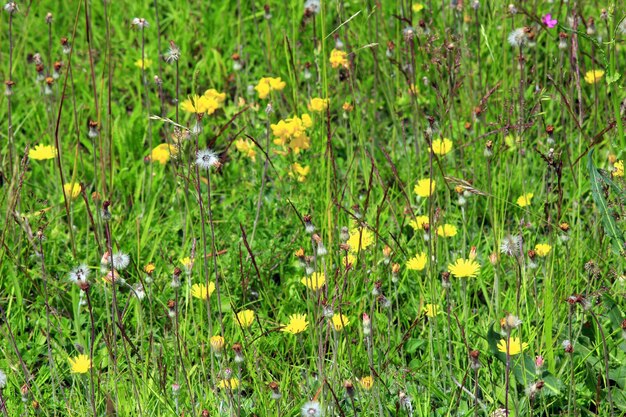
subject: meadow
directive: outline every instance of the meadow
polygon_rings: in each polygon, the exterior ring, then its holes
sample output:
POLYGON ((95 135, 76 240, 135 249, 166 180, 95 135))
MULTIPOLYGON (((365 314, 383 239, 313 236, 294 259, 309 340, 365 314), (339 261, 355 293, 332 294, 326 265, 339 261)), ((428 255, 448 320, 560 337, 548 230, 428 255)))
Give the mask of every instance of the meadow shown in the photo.
POLYGON ((42 1, 5 3, 0 17, 0 72, 5 83, 0 110, 0 410, 3 416, 357 416, 626 416, 626 243, 625 118, 626 8, 622 1, 456 0, 410 2, 401 0, 171 1, 42 1))

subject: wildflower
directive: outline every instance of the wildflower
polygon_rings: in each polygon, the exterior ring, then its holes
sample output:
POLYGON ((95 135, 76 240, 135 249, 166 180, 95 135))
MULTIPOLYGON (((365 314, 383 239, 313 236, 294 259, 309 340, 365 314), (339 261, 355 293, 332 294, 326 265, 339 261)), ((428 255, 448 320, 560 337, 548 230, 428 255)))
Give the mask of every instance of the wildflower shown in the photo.
POLYGON ((409 221, 409 224, 415 231, 423 229, 428 226, 429 222, 429 217, 424 215, 420 215, 422 216, 416 216, 416 218, 409 221))
POLYGON ((291 169, 288 173, 289 177, 294 177, 296 178, 298 182, 303 182, 306 180, 306 176, 308 175, 310 171, 310 167, 308 166, 303 166, 297 162, 296 162, 291 165, 291 169))
POLYGON ((141 68, 147 69, 148 68, 152 65, 152 61, 153 60, 145 58, 147 59, 138 59, 134 64, 136 67, 141 68))
POLYGON ((191 287, 191 295, 195 298, 206 300, 211 296, 215 289, 215 285, 213 282, 209 282, 209 285, 203 284, 193 284, 191 287))
POLYGON ((412 11, 416 13, 417 13, 423 10, 424 9, 424 5, 421 3, 414 3, 412 6, 412 11))
POLYGON ((463 278, 476 277, 478 274, 480 269, 480 265, 475 261, 471 259, 457 259, 454 264, 448 264, 448 271, 454 276, 458 278, 463 278))
POLYGON ((374 238, 372 233, 366 228, 358 228, 360 229, 355 229, 350 232, 350 235, 346 243, 350 248, 350 252, 355 253, 365 249, 374 243, 374 238))
POLYGON ((63 187, 64 193, 65 195, 70 197, 73 199, 77 198, 80 194, 82 189, 80 184, 74 183, 65 183, 63 187))
POLYGON ((69 362, 71 367, 71 373, 75 373, 82 374, 86 373, 92 368, 92 362, 88 355, 81 354, 73 358, 69 358, 69 362))
POLYGON ((223 104, 226 98, 226 94, 225 93, 221 93, 216 90, 212 88, 205 91, 203 95, 204 98, 209 100, 213 100, 217 102, 218 106, 223 104))
POLYGON ((301 411, 302 417, 321 417, 322 415, 322 411, 320 403, 317 401, 311 401, 307 402, 302 406, 301 411))
POLYGON ((521 339, 516 337, 509 337, 508 347, 505 339, 500 339, 497 345, 498 350, 503 353, 507 353, 507 347, 508 349, 508 355, 513 356, 518 354, 524 351, 528 347, 528 343, 524 342, 522 343, 521 339))
POLYGON ((510 235, 502 239, 501 243, 500 248, 501 253, 511 256, 517 257, 521 256, 522 252, 522 237, 518 235, 510 235))
POLYGON ((131 25, 134 27, 141 28, 141 29, 150 27, 149 26, 149 24, 147 20, 143 18, 133 18, 131 25))
POLYGON ((527 37, 526 33, 525 28, 521 27, 523 28, 517 28, 511 32, 508 36, 508 41, 511 46, 514 47, 518 48, 523 46, 527 41, 527 37))
POLYGON ((543 257, 547 256, 550 252, 552 247, 548 244, 537 244, 535 247, 535 252, 539 257, 543 257))
POLYGON ((229 379, 223 379, 218 383, 218 387, 222 389, 226 389, 233 390, 238 388, 240 384, 240 382, 238 378, 231 378, 229 379))
POLYGON ((289 323, 281 328, 281 331, 286 332, 292 334, 296 334, 300 333, 304 331, 308 328, 308 324, 309 324, 306 320, 306 316, 302 314, 292 314, 289 318, 289 323))
POLYGON ((426 304, 423 309, 424 312, 426 316, 431 318, 436 316, 439 312, 439 305, 437 304, 426 304))
POLYGON ((435 180, 432 180, 428 178, 420 179, 414 188, 414 193, 421 197, 430 197, 434 192, 436 184, 435 180))
POLYGON ((272 399, 277 400, 279 400, 282 396, 282 394, 280 392, 279 386, 277 382, 273 381, 269 383, 268 386, 272 391, 272 396, 271 394, 272 399))
POLYGON ((307 13, 312 14, 318 14, 320 10, 321 6, 321 1, 319 0, 306 0, 305 5, 304 3, 305 16, 307 13))
POLYGON ((280 77, 276 78, 266 77, 262 77, 254 88, 257 92, 260 99, 264 99, 268 97, 271 91, 279 91, 283 90, 286 84, 280 77))
POLYGON ((18 5, 14 2, 7 2, 4 6, 4 10, 10 15, 18 11, 18 5))
POLYGON ((270 127, 275 138, 273 141, 275 144, 283 146, 288 145, 296 154, 301 150, 307 150, 310 146, 310 142, 306 132, 313 124, 311 117, 307 114, 303 114, 301 117, 295 116, 284 120, 280 120, 277 124, 271 124, 270 127))
POLYGON ((319 112, 317 113, 324 111, 328 108, 329 103, 329 99, 316 98, 312 98, 307 106, 309 110, 315 112, 319 112))
POLYGON ((437 232, 438 236, 443 237, 452 237, 456 235, 457 234, 457 230, 456 226, 448 224, 443 224, 445 225, 441 225, 437 228, 437 232))
POLYGON ((342 106, 342 109, 346 112, 351 112, 353 109, 354 111, 354 105, 349 102, 344 102, 342 106))
POLYGON ((208 170, 212 167, 219 167, 220 165, 219 158, 217 154, 212 150, 207 148, 208 149, 198 150, 196 157, 196 163, 199 168, 208 170))
POLYGON ((56 157, 58 152, 56 147, 51 145, 38 145, 34 148, 29 150, 29 158, 36 160, 44 160, 51 159, 56 157))
POLYGON ((234 362, 239 363, 243 363, 245 360, 242 350, 243 349, 241 344, 239 343, 234 343, 232 347, 233 351, 235 354, 234 362))
POLYGON ((372 388, 374 381, 373 377, 370 375, 366 376, 365 376, 359 379, 359 383, 363 389, 368 390, 368 391, 372 388))
POLYGON ((333 327, 336 331, 340 331, 346 326, 349 324, 349 320, 347 316, 343 314, 339 313, 335 313, 332 317, 331 319, 333 327))
POLYGON ((347 52, 336 49, 333 49, 331 52, 330 59, 330 63, 332 67, 333 68, 337 68, 341 66, 341 67, 348 68, 349 64, 347 57, 347 52))
POLYGON ((591 71, 587 71, 584 77, 585 81, 589 84, 594 84, 598 81, 604 76, 605 72, 606 71, 600 70, 589 70, 591 71))
POLYGON ((170 45, 167 52, 166 51, 165 58, 166 62, 170 63, 179 60, 181 52, 180 53, 180 48, 173 42, 175 41, 170 40, 169 43, 170 45))
POLYGON ((521 195, 517 200, 517 205, 521 207, 525 207, 530 205, 531 204, 531 200, 534 195, 533 193, 528 193, 521 195))
POLYGON ((300 282, 308 288, 314 291, 318 291, 324 286, 326 281, 325 274, 318 272, 314 272, 311 276, 302 278, 300 282))
POLYGON ((238 151, 253 161, 256 161, 256 153, 255 146, 251 140, 247 139, 240 138, 235 142, 235 146, 238 151))
POLYGON ((189 113, 201 114, 207 112, 208 109, 206 100, 195 94, 189 97, 181 103, 181 109, 189 113))
POLYGON ((623 160, 619 160, 614 163, 614 168, 612 172, 612 176, 615 177, 623 177, 624 175, 624 164, 623 160))
POLYGON ((156 146, 151 152, 150 156, 150 160, 154 162, 158 162, 162 165, 165 165, 169 160, 172 155, 176 155, 178 152, 178 148, 172 145, 165 143, 163 143, 156 146))
POLYGON ((547 14, 543 16, 542 21, 549 29, 554 28, 557 24, 557 19, 552 19, 552 18, 551 14, 547 14))
POLYGON ((417 254, 412 258, 407 261, 406 265, 409 270, 413 270, 420 271, 424 269, 426 265, 427 261, 427 257, 426 253, 422 252, 417 254))
POLYGON ((254 321, 255 317, 255 314, 253 310, 247 309, 236 313, 236 320, 242 328, 246 328, 251 326, 254 321))
POLYGON ((97 121, 91 120, 90 120, 88 124, 88 137, 93 139, 94 138, 98 137, 99 133, 99 125, 97 121))
POLYGON ((367 337, 371 334, 371 320, 368 314, 367 313, 363 313, 362 317, 362 321, 363 335, 367 337))
POLYGON ((69 280, 74 283, 80 286, 82 283, 86 282, 89 276, 90 272, 87 265, 83 264, 72 270, 69 274, 69 280))
POLYGON ((109 260, 108 264, 114 266, 116 269, 121 270, 125 269, 129 264, 130 263, 130 259, 128 255, 122 252, 116 252, 109 260))
POLYGON ((564 340, 562 343, 563 348, 566 353, 573 353, 573 346, 570 340, 564 340))
POLYGON ((500 323, 502 328, 506 330, 512 330, 517 328, 522 324, 522 320, 521 320, 516 316, 511 314, 507 314, 501 321, 500 323))
POLYGON ((453 145, 451 140, 447 138, 441 139, 436 139, 432 141, 431 147, 431 151, 435 154, 441 156, 445 155, 451 151, 453 145))
POLYGON ((222 351, 224 347, 225 343, 225 338, 220 335, 215 335, 211 337, 210 336, 209 343, 211 348, 216 355, 219 355, 222 351))
POLYGON ((7 381, 7 377, 3 370, 0 369, 0 390, 4 389, 6 387, 7 381))
POLYGON ((115 284, 119 282, 123 282, 124 281, 120 278, 119 273, 117 270, 113 269, 114 270, 109 270, 102 278, 103 281, 108 284, 115 284))

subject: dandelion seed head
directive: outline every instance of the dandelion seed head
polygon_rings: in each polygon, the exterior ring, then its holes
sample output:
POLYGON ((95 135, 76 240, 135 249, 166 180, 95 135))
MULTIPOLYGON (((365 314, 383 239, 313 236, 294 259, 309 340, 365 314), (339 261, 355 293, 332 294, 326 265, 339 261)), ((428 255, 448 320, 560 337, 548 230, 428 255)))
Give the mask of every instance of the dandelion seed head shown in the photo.
POLYGON ((218 155, 210 149, 199 150, 196 156, 196 163, 199 168, 208 170, 213 167, 219 167, 220 164, 218 155))
POLYGON ((322 412, 320 403, 317 401, 309 401, 303 405, 301 411, 302 417, 320 417, 322 416, 322 412))
POLYGON ((525 28, 521 27, 514 30, 508 35, 508 41, 511 46, 518 48, 524 46, 528 40, 525 28))

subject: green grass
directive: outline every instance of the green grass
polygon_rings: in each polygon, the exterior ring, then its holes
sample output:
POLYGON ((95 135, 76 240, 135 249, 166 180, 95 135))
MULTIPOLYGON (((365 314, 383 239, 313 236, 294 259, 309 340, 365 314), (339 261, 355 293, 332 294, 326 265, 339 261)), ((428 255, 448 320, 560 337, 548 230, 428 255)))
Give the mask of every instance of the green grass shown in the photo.
POLYGON ((483 1, 479 8, 427 1, 419 12, 409 2, 322 2, 319 13, 306 15, 303 2, 230 2, 155 2, 34 2, 0 18, 0 69, 4 80, 14 80, 13 95, 1 97, 0 295, 0 369, 8 379, 0 389, 0 410, 6 416, 165 415, 297 416, 307 401, 317 400, 324 416, 450 416, 521 415, 616 416, 626 412, 626 345, 624 338, 625 182, 617 167, 626 154, 622 118, 624 42, 622 3, 525 1, 512 14, 507 3, 483 1), (297 152, 280 142, 271 125, 308 113, 313 121, 305 130, 308 147, 297 152), (211 88, 226 94, 218 110, 197 119, 176 102, 178 84, 180 101, 211 88), (129 255, 115 286, 103 280, 112 266, 99 263, 107 250, 129 255), (481 267, 475 278, 448 276, 456 259, 474 259, 481 267), (262 99, 254 88, 262 77, 280 77, 286 86, 262 99), (220 167, 197 169, 196 152, 209 147, 220 155, 220 167), (529 345, 521 354, 508 355, 496 346, 509 335, 529 345), (45 95, 46 80, 38 80, 34 54, 40 54, 44 76, 52 76, 52 62, 64 64, 45 95), (58 145, 58 156, 46 161, 27 156, 37 145, 58 145), (306 314, 307 329, 296 335, 283 331, 292 314, 306 314), (308 269, 325 274, 325 286, 311 291, 301 281, 308 269), (79 288, 68 277, 82 263, 90 269, 89 284, 79 288), (71 373, 70 357, 91 356, 92 368, 84 373, 71 373), (448 137, 454 145, 445 156, 430 153, 430 141, 448 137), (176 152, 164 165, 156 161, 152 149, 167 142, 176 152), (192 284, 218 284, 207 301, 191 296, 192 284), (421 178, 436 181, 432 197, 418 197, 413 189, 421 178), (328 58, 334 48, 348 52, 346 66, 334 69, 328 58), (508 256, 501 248, 512 235, 522 242, 520 253, 508 256), (521 49, 508 44, 510 32, 528 26, 521 49), (427 260, 422 270, 409 270, 406 261, 423 252, 427 260), (234 314, 247 309, 254 311, 255 322, 242 327, 234 314), (316 113, 308 104, 315 97, 330 99, 328 109, 316 113), (81 183, 81 195, 63 197, 63 183, 81 183), (330 316, 342 312, 350 322, 337 332, 330 316), (178 61, 166 59, 171 39, 181 51, 178 61), (456 227, 455 236, 438 236, 437 229, 447 223, 456 227), (605 71, 597 83, 588 83, 584 76, 593 69, 605 71), (415 229, 409 224, 419 216, 428 216, 428 227, 415 229), (554 29, 540 23, 547 12, 559 21, 554 29), (583 18, 575 31, 568 19, 575 10, 583 18), (507 329, 502 320, 517 315, 522 323, 507 329), (236 146, 242 139, 252 147, 254 159, 236 146), (224 336, 224 348, 217 352, 210 337, 224 336), (150 22, 143 31, 131 24, 136 16, 150 22), (551 245, 546 257, 535 254, 537 244, 551 245), (525 193, 534 194, 528 206, 516 204, 525 193), (305 231, 306 216, 316 228, 314 236, 305 231), (63 37, 71 42, 71 54, 62 53, 63 37), (236 362, 236 343, 241 344, 244 362, 236 362), (89 136, 89 121, 97 123, 98 136, 89 136), (342 227, 355 234, 346 247, 342 227), (559 32, 566 36, 567 48, 559 49, 559 32), (437 305, 436 315, 426 315, 429 304, 437 305), (142 75, 142 48, 149 63, 142 75), (372 320, 369 336, 363 314, 372 320), (274 381, 281 398, 272 397, 274 381))

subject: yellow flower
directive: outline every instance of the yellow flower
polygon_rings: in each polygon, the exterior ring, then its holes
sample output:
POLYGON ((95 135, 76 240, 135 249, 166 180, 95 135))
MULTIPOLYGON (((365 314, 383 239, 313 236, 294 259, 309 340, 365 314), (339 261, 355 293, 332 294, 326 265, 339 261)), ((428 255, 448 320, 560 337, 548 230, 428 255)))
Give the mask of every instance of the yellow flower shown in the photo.
POLYGON ((521 195, 517 200, 517 205, 521 207, 525 207, 531 204, 531 200, 534 195, 533 193, 528 193, 521 195))
POLYGON ((325 274, 318 272, 314 272, 311 276, 302 278, 301 283, 311 290, 316 291, 320 290, 324 286, 326 281, 325 274))
POLYGON ((333 327, 336 331, 340 331, 346 326, 349 324, 349 320, 347 316, 340 313, 336 313, 331 317, 333 327))
POLYGON ((216 101, 219 105, 223 104, 226 98, 226 94, 225 93, 221 93, 214 89, 209 89, 204 92, 203 96, 208 99, 212 99, 216 101))
POLYGON ((255 315, 254 311, 249 309, 246 309, 236 313, 236 320, 237 322, 242 328, 246 328, 251 326, 254 321, 255 315))
POLYGON ((227 380, 225 379, 221 380, 218 384, 218 387, 222 389, 226 389, 233 390, 239 387, 240 383, 239 379, 235 377, 232 378, 227 380))
POLYGON ((199 96, 194 94, 194 95, 190 96, 185 100, 181 104, 181 108, 185 111, 189 113, 194 113, 198 114, 207 112, 206 100, 199 96))
POLYGON ((262 77, 254 88, 258 94, 260 99, 264 99, 268 97, 271 91, 281 91, 286 85, 286 83, 282 81, 280 77, 276 78, 266 77, 262 77))
POLYGON ((594 84, 598 81, 604 76, 605 72, 606 71, 600 70, 589 70, 591 71, 587 71, 584 77, 585 81, 589 84, 594 84))
POLYGON ((310 143, 308 136, 306 134, 306 130, 312 126, 312 120, 308 114, 303 114, 301 118, 296 116, 284 120, 280 120, 277 124, 271 124, 270 126, 275 137, 273 143, 283 146, 288 145, 296 154, 301 150, 309 149, 310 143))
POLYGON ((81 192, 81 188, 80 184, 74 183, 65 183, 63 187, 65 195, 72 198, 73 199, 77 198, 80 194, 81 192))
POLYGON ((180 261, 183 266, 186 270, 190 270, 192 268, 193 264, 193 262, 190 257, 185 257, 180 260, 180 261))
POLYGON ((172 145, 166 143, 162 143, 158 145, 151 151, 150 160, 154 162, 154 161, 158 162, 162 165, 165 165, 169 160, 171 155, 176 155, 179 149, 172 145))
POLYGON ((545 257, 546 256, 550 253, 551 249, 551 245, 547 244, 537 244, 534 249, 536 254, 541 257, 545 257))
POLYGON ((300 333, 304 331, 308 328, 308 323, 306 320, 306 316, 302 314, 292 314, 289 319, 289 323, 281 328, 281 331, 286 332, 292 334, 296 334, 300 333))
POLYGON ((302 166, 297 162, 291 165, 291 171, 288 173, 290 177, 294 177, 296 178, 298 182, 304 182, 306 179, 306 177, 309 173, 310 169, 309 165, 304 167, 302 166))
POLYGON ((614 163, 614 169, 612 172, 613 177, 623 177, 624 175, 624 164, 623 160, 618 160, 618 161, 614 163))
POLYGON ((155 265, 151 263, 149 263, 145 265, 143 269, 147 274, 152 274, 152 273, 155 269, 155 265))
POLYGON ((239 138, 235 143, 235 146, 237 150, 253 161, 256 161, 256 152, 254 143, 248 139, 244 140, 243 138, 239 138))
POLYGON ((448 224, 443 224, 445 225, 440 226, 437 228, 437 232, 438 236, 443 237, 452 237, 456 235, 457 234, 457 230, 456 226, 448 224))
POLYGON ((413 270, 420 271, 424 269, 426 265, 427 261, 427 257, 426 253, 422 252, 417 254, 412 258, 407 261, 406 265, 409 270, 413 270))
POLYGON ((439 312, 439 308, 438 304, 426 304, 423 309, 424 312, 427 317, 435 317, 439 312))
POLYGON ((347 112, 351 112, 354 108, 354 107, 351 103, 347 102, 344 102, 342 106, 342 109, 347 112))
POLYGON ((199 100, 203 102, 203 105, 207 114, 213 114, 216 110, 220 108, 220 103, 216 98, 212 97, 202 96, 199 100))
POLYGON ((71 367, 71 373, 75 373, 82 374, 86 373, 92 368, 92 362, 88 355, 81 354, 74 358, 69 358, 69 362, 71 367))
POLYGON ((374 243, 374 235, 368 230, 370 229, 362 228, 360 229, 355 229, 351 231, 348 241, 346 242, 350 247, 350 252, 355 253, 365 249, 374 243))
POLYGON ((210 338, 209 342, 212 350, 217 353, 221 352, 223 350, 225 343, 225 338, 220 335, 215 335, 210 338))
POLYGON ((372 388, 374 381, 372 376, 365 376, 361 378, 360 377, 359 382, 362 388, 366 390, 370 390, 372 388))
POLYGON ((417 231, 418 230, 424 229, 425 226, 429 224, 429 217, 424 215, 420 215, 422 216, 416 216, 415 220, 411 219, 409 222, 409 224, 413 229, 417 231))
POLYGON ((139 68, 142 68, 146 69, 150 67, 152 63, 152 60, 147 58, 143 60, 142 59, 138 59, 135 63, 135 66, 139 68))
POLYGON ((195 298, 205 300, 209 298, 215 289, 215 284, 212 282, 210 282, 208 287, 204 284, 193 284, 191 288, 191 295, 195 298))
POLYGON ((480 269, 480 265, 472 259, 457 259, 454 264, 448 264, 448 270, 454 277, 461 278, 474 277, 478 275, 480 269))
MULTIPOLYGON (((519 338, 515 337, 510 337, 508 347, 509 355, 511 356, 516 355, 524 351, 528 347, 528 343, 524 342, 523 344, 519 338)), ((505 339, 500 339, 497 345, 498 350, 503 353, 507 353, 507 344, 505 339)))
POLYGON ((436 139, 432 141, 432 145, 431 149, 433 153, 439 155, 439 156, 443 156, 450 152, 452 148, 452 144, 453 145, 451 140, 447 138, 442 138, 444 139, 436 139))
POLYGON ((428 178, 420 179, 417 184, 414 188, 414 193, 421 197, 430 197, 434 192, 436 184, 435 180, 432 180, 428 178))
POLYGON ((413 12, 417 13, 424 9, 424 5, 420 3, 414 3, 412 6, 412 8, 413 12))
POLYGON ((38 145, 34 148, 29 150, 29 158, 36 160, 45 160, 55 158, 57 155, 57 150, 55 146, 47 145, 38 145))
POLYGON ((329 103, 329 99, 316 98, 312 98, 308 104, 308 108, 310 111, 319 112, 325 111, 328 107, 329 103))
POLYGON ((333 49, 330 56, 330 61, 332 68, 337 68, 341 66, 345 68, 349 67, 349 63, 347 57, 347 53, 344 51, 333 49))

